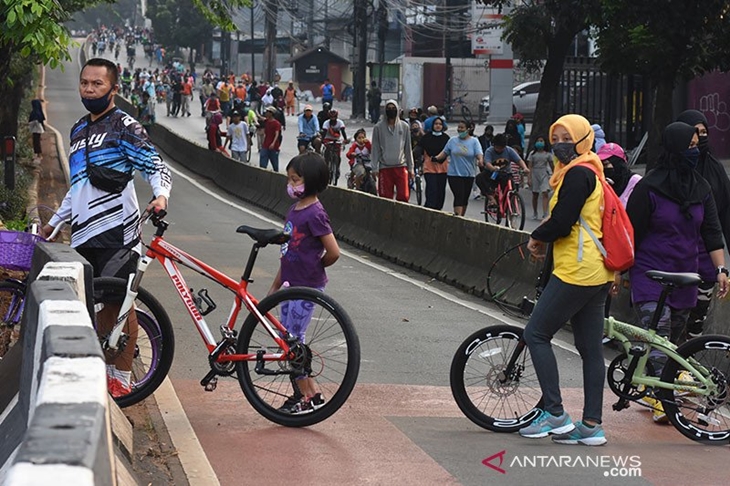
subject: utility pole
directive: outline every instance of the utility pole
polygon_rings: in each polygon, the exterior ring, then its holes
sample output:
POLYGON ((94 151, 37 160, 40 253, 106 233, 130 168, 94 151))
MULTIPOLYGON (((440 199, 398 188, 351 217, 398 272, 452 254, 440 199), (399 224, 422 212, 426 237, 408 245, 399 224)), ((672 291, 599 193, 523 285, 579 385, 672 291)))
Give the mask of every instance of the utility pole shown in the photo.
POLYGON ((352 118, 367 117, 366 94, 367 87, 366 84, 366 70, 368 39, 367 24, 367 3, 363 1, 355 1, 354 18, 354 46, 356 47, 355 58, 354 81, 352 105, 352 118))
POLYGON ((379 89, 383 90, 382 82, 383 78, 383 71, 385 60, 385 41, 387 33, 387 12, 384 1, 380 0, 377 12, 378 26, 378 63, 379 67, 378 84, 379 89))
POLYGON ((314 45, 314 0, 309 0, 308 3, 307 17, 306 21, 307 25, 307 33, 308 49, 311 49, 314 45))
POLYGON ((264 52, 264 63, 265 67, 264 71, 265 81, 273 83, 276 66, 276 42, 277 34, 276 25, 278 14, 278 0, 264 0, 267 4, 265 18, 265 36, 266 42, 264 52))
POLYGON ((452 98, 452 71, 450 41, 453 39, 452 34, 452 16, 449 11, 449 7, 453 6, 454 0, 444 0, 444 16, 448 27, 446 28, 447 33, 444 34, 445 78, 445 93, 444 110, 448 112, 448 108, 451 104, 452 98))
POLYGON ((250 25, 251 47, 251 76, 252 82, 255 78, 255 43, 254 20, 254 3, 252 0, 250 11, 250 25))

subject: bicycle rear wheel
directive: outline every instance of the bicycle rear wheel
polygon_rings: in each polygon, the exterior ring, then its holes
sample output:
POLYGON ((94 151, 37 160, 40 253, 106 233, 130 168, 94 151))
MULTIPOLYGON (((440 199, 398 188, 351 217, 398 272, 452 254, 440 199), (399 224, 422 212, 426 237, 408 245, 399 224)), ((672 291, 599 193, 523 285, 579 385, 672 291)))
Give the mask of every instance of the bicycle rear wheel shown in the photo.
POLYGON ((422 205, 423 194, 422 193, 422 178, 420 174, 415 175, 415 188, 417 203, 419 206, 422 205))
POLYGON ((459 347, 452 361, 450 373, 450 385, 455 401, 467 418, 480 427, 497 432, 514 432, 527 425, 539 415, 543 403, 541 390, 529 351, 522 338, 523 330, 519 327, 502 325, 484 328, 470 335, 459 347))
POLYGON ((17 341, 19 337, 21 319, 24 306, 24 301, 26 288, 23 283, 10 280, 0 281, 0 356, 4 356, 7 352, 17 341))
MULTIPOLYGON (((692 363, 694 367, 703 367, 709 372, 709 376, 717 388, 716 394, 708 396, 698 395, 687 391, 659 389, 657 394, 663 405, 666 415, 677 430, 690 439, 704 443, 726 445, 730 442, 730 337, 718 335, 706 335, 688 341, 679 347, 676 352, 692 363)), ((676 361, 669 359, 663 369, 661 377, 662 381, 675 384, 684 383, 690 385, 701 386, 698 380, 688 371, 683 369, 676 361)))
POLYGON ((513 317, 525 319, 529 318, 536 299, 536 289, 534 285, 524 285, 523 282, 536 282, 544 264, 532 257, 526 247, 527 241, 519 244, 509 248, 492 263, 487 276, 487 291, 490 298, 504 312, 513 317), (535 275, 532 278, 525 275, 535 275))
POLYGON ((466 105, 462 105, 461 110, 461 114, 464 120, 472 125, 473 121, 471 110, 466 105))
POLYGON ((520 195, 516 192, 509 192, 508 197, 507 213, 505 216, 505 225, 510 228, 520 230, 524 229, 525 221, 525 216, 524 203, 520 195))
MULTIPOLYGON (((139 328, 133 354, 131 384, 131 392, 113 399, 122 408, 138 403, 154 392, 166 377, 172 363, 174 352, 174 333, 168 316, 159 302, 144 288, 140 288, 134 304, 139 328)), ((107 277, 94 278, 94 288, 95 310, 98 315, 107 305, 117 309, 126 294, 126 283, 123 279, 107 277)), ((115 354, 105 350, 107 362, 112 362, 125 348, 121 346, 115 354)), ((103 349, 106 335, 98 335, 103 349)), ((95 318, 95 328, 99 329, 95 318)))
MULTIPOLYGON (((303 364, 287 360, 266 362, 266 371, 279 373, 267 374, 256 372, 256 361, 237 362, 236 369, 239 382, 245 397, 256 411, 269 420, 281 425, 293 427, 309 426, 321 422, 336 412, 347 400, 356 382, 360 364, 360 351, 359 340, 349 317, 341 306, 330 297, 314 289, 298 287, 293 287, 276 292, 262 300, 258 306, 260 313, 274 317, 281 322, 287 322, 283 313, 298 311, 302 314, 312 314, 300 327, 305 330, 304 348, 307 350, 303 364), (312 410, 294 414, 279 409, 288 397, 294 394, 292 380, 294 375, 307 376, 324 399, 324 404, 312 410)), ((237 345, 237 354, 253 354, 262 349, 269 353, 281 352, 261 322, 253 315, 248 315, 241 329, 237 345)))

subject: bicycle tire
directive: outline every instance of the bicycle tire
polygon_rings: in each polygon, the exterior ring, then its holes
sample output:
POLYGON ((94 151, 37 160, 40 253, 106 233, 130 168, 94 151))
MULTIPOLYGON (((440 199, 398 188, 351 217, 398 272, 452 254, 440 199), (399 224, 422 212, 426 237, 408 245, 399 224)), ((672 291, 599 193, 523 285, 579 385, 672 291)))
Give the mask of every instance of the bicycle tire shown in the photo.
POLYGON ((13 346, 19 337, 20 324, 24 307, 24 303, 26 287, 23 283, 10 280, 0 281, 0 328, 4 331, 3 336, 7 335, 7 339, 3 339, 0 343, 0 356, 4 356, 7 352, 9 348, 13 346))
POLYGON ((249 163, 250 163, 252 151, 252 147, 251 146, 253 142, 251 141, 248 145, 246 153, 246 162, 249 163))
POLYGON ((490 223, 499 224, 500 220, 499 215, 499 211, 498 207, 493 205, 491 207, 489 204, 489 199, 485 194, 484 199, 484 214, 485 222, 490 223))
POLYGON ((422 193, 422 180, 420 175, 416 175, 415 178, 415 189, 416 195, 417 205, 422 205, 423 194, 422 193))
POLYGON ((470 124, 473 124, 473 120, 472 116, 471 111, 466 105, 462 105, 461 108, 461 114, 464 120, 470 124))
MULTIPOLYGON (((665 389, 657 389, 657 396, 662 402, 666 415, 674 427, 687 438, 703 443, 725 445, 730 443, 730 337, 718 335, 705 335, 687 341, 675 351, 689 361, 694 360, 713 373, 713 380, 718 386, 718 394, 713 397, 692 394, 687 392, 665 389)), ((661 381, 675 384, 675 380, 687 381, 692 377, 691 373, 684 371, 676 361, 668 359, 661 374, 661 381)))
POLYGON ((520 195, 515 191, 508 194, 507 214, 505 216, 505 225, 512 229, 523 230, 525 223, 525 209, 524 202, 520 195))
POLYGON ((508 433, 515 432, 533 421, 539 414, 543 403, 542 394, 527 346, 517 346, 522 342, 523 330, 517 326, 499 325, 485 328, 473 333, 459 346, 453 358, 450 370, 450 387, 456 403, 467 418, 477 425, 490 431, 508 433), (502 383, 500 377, 515 352, 519 353, 516 359, 517 364, 509 378, 502 383))
POLYGON ((527 241, 506 249, 491 265, 487 275, 487 293, 490 299, 506 314, 516 318, 527 319, 531 315, 532 307, 536 301, 537 293, 535 286, 526 286, 522 284, 524 277, 523 271, 518 272, 514 269, 523 269, 528 264, 530 269, 525 269, 524 272, 532 271, 535 275, 535 281, 540 274, 543 264, 532 257, 526 247, 527 241))
MULTIPOLYGON (((256 361, 236 362, 237 376, 244 395, 254 409, 264 417, 273 422, 287 427, 300 427, 313 425, 326 419, 336 412, 347 400, 356 382, 360 365, 360 349, 359 340, 349 317, 342 307, 330 297, 314 288, 292 287, 277 292, 263 299, 257 307, 263 315, 270 313, 280 320, 281 314, 280 304, 295 301, 304 301, 313 305, 313 313, 306 331, 306 346, 312 351, 312 357, 310 378, 316 380, 316 386, 326 400, 323 406, 307 413, 292 414, 277 409, 292 392, 290 374, 266 375, 255 373, 256 361)), ((250 314, 243 323, 237 343, 237 354, 255 353, 260 349, 267 349, 271 352, 277 352, 278 348, 256 316, 250 314)), ((291 365, 288 361, 267 362, 283 371, 291 371, 291 365)))
MULTIPOLYGON (((143 288, 139 288, 135 302, 135 306, 140 330, 135 347, 135 356, 132 368, 132 389, 131 393, 113 399, 122 408, 135 404, 143 400, 153 393, 160 385, 168 373, 173 360, 175 343, 173 330, 169 317, 162 306, 156 298, 143 288)), ((121 303, 126 293, 127 282, 121 278, 107 277, 94 278, 95 309, 98 313, 106 302, 121 303)), ((105 336, 99 336, 102 344, 105 336)), ((96 329, 96 320, 94 324, 96 329)))
POLYGON ((329 173, 329 183, 332 185, 336 185, 336 173, 337 169, 336 165, 336 159, 334 149, 328 146, 325 150, 325 158, 327 165, 329 173))

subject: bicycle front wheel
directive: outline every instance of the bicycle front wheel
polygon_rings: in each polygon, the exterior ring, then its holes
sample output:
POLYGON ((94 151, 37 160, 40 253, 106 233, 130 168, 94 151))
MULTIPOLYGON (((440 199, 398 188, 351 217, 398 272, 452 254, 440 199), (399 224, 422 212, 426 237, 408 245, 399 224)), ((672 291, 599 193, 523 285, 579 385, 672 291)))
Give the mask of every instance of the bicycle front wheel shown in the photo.
MULTIPOLYGON (((156 390, 167 375, 172 363, 174 352, 174 335, 170 319, 161 304, 146 289, 140 288, 134 303, 138 325, 137 338, 129 340, 127 346, 120 346, 116 352, 111 353, 106 349, 105 356, 109 365, 122 353, 128 353, 132 357, 131 376, 131 392, 114 397, 115 402, 122 408, 135 404, 146 398, 156 390), (134 346, 134 350, 127 347, 134 346)), ((97 319, 106 307, 118 310, 126 294, 126 281, 119 278, 101 277, 94 279, 94 298, 96 317, 94 324, 98 334, 102 331, 97 319)), ((103 350, 107 335, 103 331, 99 336, 103 350)))
POLYGON ((464 120, 469 123, 473 123, 473 119, 472 117, 471 110, 466 105, 462 105, 461 110, 461 114, 464 120))
POLYGON ((520 230, 524 229, 525 221, 524 203, 520 195, 516 192, 511 192, 508 196, 507 213, 505 216, 505 225, 510 228, 520 230))
MULTIPOLYGON (((336 412, 347 400, 356 382, 360 364, 360 351, 359 340, 349 317, 342 307, 330 297, 314 289, 298 287, 293 287, 276 292, 261 301, 257 307, 263 315, 270 315, 289 327, 290 333, 299 335, 302 346, 299 360, 286 360, 265 362, 265 369, 256 370, 256 361, 237 362, 237 375, 244 395, 255 410, 267 419, 284 426, 297 427, 308 426, 321 422, 336 412), (288 397, 296 395, 293 389, 294 380, 299 388, 306 385, 314 388, 325 401, 315 408, 295 413, 279 410, 288 397)), ((261 349, 269 353, 282 352, 267 331, 265 326, 253 315, 248 315, 241 329, 237 345, 237 354, 254 354, 261 349)))
POLYGON ((415 188, 417 203, 419 206, 422 205, 422 200, 423 196, 422 192, 422 178, 420 175, 416 175, 415 178, 415 188))
MULTIPOLYGON (((730 441, 730 337, 718 335, 706 335, 687 341, 675 351, 697 368, 705 368, 716 389, 712 395, 701 395, 685 390, 659 389, 657 394, 663 405, 666 415, 677 430, 690 439, 700 442, 711 444, 727 445, 730 441)), ((662 381, 679 385, 702 386, 692 373, 684 369, 674 360, 668 359, 663 369, 661 377, 662 381)))
POLYGON ((4 356, 7 352, 17 341, 19 337, 21 319, 24 306, 25 291, 26 287, 22 283, 10 280, 0 281, 0 352, 0 356, 4 356))
POLYGON ((522 338, 523 329, 513 326, 502 325, 485 328, 470 335, 459 347, 452 361, 450 373, 450 382, 452 393, 457 404, 466 417, 480 427, 497 432, 514 432, 527 425, 539 415, 543 403, 541 391, 529 351, 522 338))

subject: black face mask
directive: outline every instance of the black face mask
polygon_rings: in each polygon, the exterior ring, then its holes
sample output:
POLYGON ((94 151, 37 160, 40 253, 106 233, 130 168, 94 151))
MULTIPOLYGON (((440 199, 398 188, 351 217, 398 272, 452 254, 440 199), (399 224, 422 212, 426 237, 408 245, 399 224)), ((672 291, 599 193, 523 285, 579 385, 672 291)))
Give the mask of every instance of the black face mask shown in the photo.
POLYGON ((386 112, 386 116, 390 119, 396 118, 397 114, 397 110, 393 109, 387 109, 386 112))
POLYGON ((560 142, 552 145, 552 149, 553 153, 559 161, 563 164, 567 164, 574 159, 579 155, 577 151, 577 145, 587 138, 590 132, 575 143, 567 142, 560 142))
POLYGON ((93 99, 81 98, 82 103, 89 112, 94 115, 98 115, 104 112, 108 107, 111 102, 110 95, 114 88, 113 86, 107 93, 99 98, 93 99))

